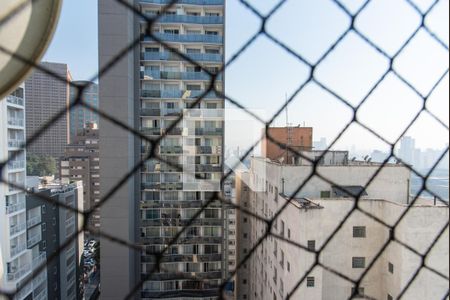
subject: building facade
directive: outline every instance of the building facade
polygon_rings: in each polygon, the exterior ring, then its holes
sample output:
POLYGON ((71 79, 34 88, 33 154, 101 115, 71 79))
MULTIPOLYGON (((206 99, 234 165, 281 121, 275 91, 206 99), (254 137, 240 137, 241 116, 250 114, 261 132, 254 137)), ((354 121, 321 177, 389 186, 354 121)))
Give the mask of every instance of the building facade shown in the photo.
POLYGON ((0 183, 0 291, 17 292, 14 299, 47 299, 47 291, 46 286, 47 280, 45 268, 42 272, 34 275, 34 270, 45 262, 45 258, 36 244, 41 238, 40 234, 33 229, 34 221, 40 218, 40 211, 31 211, 27 209, 26 204, 25 193, 19 187, 26 188, 26 152, 21 148, 25 141, 25 104, 24 85, 16 89, 13 93, 0 101, 0 162, 6 161, 8 158, 12 158, 4 168, 0 168, 2 178, 11 184, 0 183))
MULTIPOLYGON (((129 293, 141 279, 146 280, 136 296, 143 299, 209 299, 217 297, 218 289, 226 272, 223 249, 224 216, 221 203, 214 201, 165 253, 159 269, 155 269, 155 253, 163 251, 173 238, 214 194, 220 192, 220 179, 222 174, 223 116, 224 101, 219 95, 208 91, 212 73, 216 73, 222 68, 224 61, 224 0, 208 0, 202 1, 184 0, 163 11, 167 1, 142 0, 128 2, 138 4, 142 13, 151 18, 160 17, 152 29, 152 33, 167 44, 166 48, 149 36, 143 36, 147 29, 143 19, 130 10, 111 1, 99 1, 100 68, 108 64, 113 55, 140 37, 141 43, 99 80, 100 109, 138 130, 150 139, 157 139, 164 135, 156 152, 166 163, 151 159, 102 206, 101 215, 102 230, 122 239, 143 245, 146 250, 140 253, 106 239, 101 240, 102 299, 121 299, 129 293), (174 53, 174 48, 199 64, 194 64, 174 53), (183 113, 183 121, 170 128, 183 113), (174 164, 182 165, 182 169, 174 167, 174 164), (200 96, 204 96, 201 102, 196 103, 200 96)), ((101 189, 103 195, 116 186, 126 172, 131 169, 151 151, 148 143, 104 119, 100 119, 101 189)), ((214 88, 223 91, 223 76, 218 74, 214 88)))
POLYGON ((309 127, 302 127, 269 127, 262 140, 262 156, 278 161, 282 160, 285 163, 291 163, 292 158, 298 156, 293 152, 287 150, 279 145, 287 146, 296 151, 312 150, 313 144, 313 128, 309 127))
MULTIPOLYGON (((99 116, 95 113, 85 107, 81 106, 76 106, 70 110, 70 141, 73 142, 76 137, 78 133, 83 131, 87 123, 92 123, 99 124, 99 116)), ((70 98, 73 102, 77 96, 77 89, 73 86, 86 86, 81 97, 83 102, 95 108, 98 108, 98 86, 95 82, 81 81, 72 81, 72 85, 70 87, 70 98)))
POLYGON ((80 268, 80 263, 83 250, 83 233, 77 234, 82 225, 82 218, 76 213, 56 204, 61 203, 78 210, 83 210, 83 184, 79 181, 69 185, 51 184, 33 189, 33 193, 29 193, 26 200, 27 208, 30 214, 37 211, 41 212, 40 218, 29 219, 30 223, 32 219, 32 230, 38 235, 42 237, 36 241, 36 246, 40 252, 48 261, 46 274, 48 279, 46 289, 48 292, 48 299, 65 299, 69 300, 82 299, 83 294, 81 281, 82 275, 82 271, 80 268), (53 203, 40 198, 52 199, 53 203))
MULTIPOLYGON (((27 138, 34 136, 49 119, 69 107, 69 102, 70 86, 69 84, 72 79, 67 64, 44 62, 40 65, 45 68, 58 75, 60 80, 40 70, 35 69, 25 82, 26 102, 26 120, 27 138)), ((69 123, 70 117, 69 112, 67 109, 61 117, 48 128, 35 140, 27 147, 27 154, 41 156, 50 156, 58 160, 64 153, 64 148, 69 142, 69 123)))
MULTIPOLYGON (((86 211, 100 202, 100 173, 99 150, 99 131, 95 123, 85 124, 84 130, 79 130, 72 140, 71 144, 67 145, 65 149, 65 155, 61 158, 60 165, 60 170, 61 180, 65 183, 69 183, 75 181, 83 181, 83 197, 84 201, 83 206, 86 211)), ((89 221, 89 225, 94 229, 100 229, 100 213, 97 209, 92 215, 89 221)))
MULTIPOLYGON (((390 230, 379 222, 360 211, 354 211, 323 250, 322 248, 339 224, 354 207, 354 195, 360 194, 359 208, 388 224, 394 224, 409 206, 409 170, 403 165, 387 164, 368 187, 364 188, 381 164, 341 160, 339 152, 334 160, 327 160, 316 170, 336 186, 317 177, 305 181, 313 169, 307 164, 285 165, 262 158, 253 158, 251 170, 237 175, 237 198, 239 204, 265 219, 271 219, 284 207, 283 211, 274 221, 270 236, 265 239, 239 272, 237 280, 237 299, 285 299, 289 295, 291 299, 348 299, 353 292, 358 296, 373 299, 396 299, 406 286, 416 270, 421 267, 421 258, 399 243, 392 242, 371 266, 376 255, 390 238, 390 230), (316 259, 316 251, 320 251, 319 262, 326 267, 314 266, 316 259), (358 289, 352 281, 356 281, 367 271, 358 289), (307 182, 299 192, 297 187, 303 182, 307 182), (334 271, 344 275, 339 277, 334 271)), ((394 231, 396 238, 423 254, 449 220, 448 206, 435 206, 431 201, 419 200, 394 231)), ((242 261, 267 230, 267 223, 242 212, 238 212, 238 261, 242 261)), ((447 294, 448 280, 422 270, 420 278, 411 285, 404 297, 408 299, 441 299, 447 294)), ((448 277, 448 231, 433 248, 427 260, 428 265, 448 277)))

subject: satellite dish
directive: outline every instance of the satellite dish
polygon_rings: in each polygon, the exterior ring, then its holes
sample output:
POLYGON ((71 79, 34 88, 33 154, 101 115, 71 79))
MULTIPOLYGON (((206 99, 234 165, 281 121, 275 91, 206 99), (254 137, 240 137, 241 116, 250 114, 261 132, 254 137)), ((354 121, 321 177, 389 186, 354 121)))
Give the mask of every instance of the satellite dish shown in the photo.
POLYGON ((0 0, 0 99, 4 98, 18 86, 32 69, 31 65, 11 55, 14 54, 27 61, 35 63, 39 62, 51 39, 55 30, 60 12, 62 0, 41 0, 37 1, 25 0, 0 0))

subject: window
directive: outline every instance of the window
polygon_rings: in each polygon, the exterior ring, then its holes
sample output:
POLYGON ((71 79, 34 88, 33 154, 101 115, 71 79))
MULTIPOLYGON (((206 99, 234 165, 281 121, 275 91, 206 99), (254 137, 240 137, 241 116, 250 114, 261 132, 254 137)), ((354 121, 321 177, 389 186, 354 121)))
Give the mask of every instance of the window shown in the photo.
POLYGON ((308 250, 312 251, 316 251, 316 241, 314 240, 309 240, 307 243, 308 250))
POLYGON ((366 227, 364 226, 357 226, 353 227, 353 237, 356 238, 365 238, 366 236, 366 227))
POLYGON ((389 294, 387 296, 387 300, 393 300, 393 296, 389 294))
POLYGON ((394 274, 394 265, 393 264, 389 262, 388 265, 388 271, 392 274, 394 274))
POLYGON ((365 257, 353 257, 352 260, 352 268, 365 268, 365 257))
POLYGON ((327 198, 331 198, 331 192, 329 191, 321 191, 320 194, 320 198, 324 199, 327 198))
POLYGON ((307 287, 314 287, 315 285, 315 277, 307 277, 307 287))
POLYGON ((289 273, 290 271, 290 264, 291 263, 287 262, 287 269, 289 273))

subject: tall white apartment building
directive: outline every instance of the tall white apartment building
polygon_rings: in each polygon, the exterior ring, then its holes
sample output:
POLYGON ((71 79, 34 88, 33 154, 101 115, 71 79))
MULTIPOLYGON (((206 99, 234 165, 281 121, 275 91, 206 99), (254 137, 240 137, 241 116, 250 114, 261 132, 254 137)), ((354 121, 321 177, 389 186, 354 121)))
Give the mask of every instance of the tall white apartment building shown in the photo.
MULTIPOLYGON (((354 291, 358 298, 367 297, 371 299, 396 299, 422 264, 421 258, 410 249, 425 254, 449 219, 449 206, 435 204, 426 200, 420 200, 411 207, 409 191, 410 171, 401 164, 391 164, 384 166, 369 186, 364 188, 381 165, 376 163, 349 161, 346 152, 330 152, 320 163, 317 172, 331 183, 316 176, 307 181, 313 169, 307 160, 297 159, 295 164, 287 165, 261 158, 253 158, 250 171, 238 173, 236 183, 238 204, 267 220, 272 219, 282 207, 286 206, 282 213, 274 220, 270 236, 263 241, 239 271, 237 278, 237 299, 260 299, 264 300, 289 299, 349 299, 354 291), (399 242, 391 242, 379 258, 372 263, 377 254, 386 244, 393 232, 399 242), (366 213, 356 210, 352 212, 356 201, 351 195, 362 194, 358 207, 366 213), (392 227, 407 209, 411 209, 397 225, 394 232, 380 222, 392 227), (340 223, 351 211, 349 219, 335 232, 340 223), (355 283, 365 273, 357 290, 355 283), (333 236, 326 246, 322 248, 331 235, 333 236), (321 265, 313 267, 317 259, 321 265), (295 195, 292 201, 288 201, 291 195, 295 195), (297 192, 302 183, 304 188, 297 192)), ((423 268, 405 293, 403 299, 443 299, 448 291, 449 259, 448 228, 431 250, 425 261, 425 265, 439 272, 442 276, 423 268)), ((238 262, 242 261, 267 230, 267 223, 238 210, 237 225, 238 262)), ((323 153, 314 151, 303 153, 315 159, 323 153)))
POLYGON ((26 153, 21 148, 25 140, 25 106, 24 89, 23 85, 0 102, 0 161, 5 161, 10 157, 15 157, 0 169, 2 178, 13 185, 0 183, 0 291, 14 292, 20 289, 14 298, 19 299, 47 299, 47 282, 46 269, 36 275, 24 286, 25 280, 31 276, 34 269, 45 261, 45 257, 37 245, 41 237, 41 231, 27 229, 32 227, 34 222, 40 218, 40 211, 27 211, 25 193, 12 185, 25 187, 26 171, 26 153))

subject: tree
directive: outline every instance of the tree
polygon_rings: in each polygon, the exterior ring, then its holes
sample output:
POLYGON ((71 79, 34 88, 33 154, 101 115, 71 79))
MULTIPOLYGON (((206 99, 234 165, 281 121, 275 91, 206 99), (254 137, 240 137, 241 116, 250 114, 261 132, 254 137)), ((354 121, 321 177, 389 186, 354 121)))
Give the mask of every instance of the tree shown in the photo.
POLYGON ((57 170, 56 161, 53 157, 47 156, 43 156, 33 155, 31 154, 27 156, 27 175, 34 176, 47 176, 56 175, 57 170))

